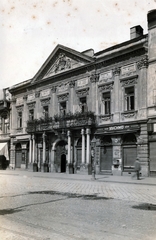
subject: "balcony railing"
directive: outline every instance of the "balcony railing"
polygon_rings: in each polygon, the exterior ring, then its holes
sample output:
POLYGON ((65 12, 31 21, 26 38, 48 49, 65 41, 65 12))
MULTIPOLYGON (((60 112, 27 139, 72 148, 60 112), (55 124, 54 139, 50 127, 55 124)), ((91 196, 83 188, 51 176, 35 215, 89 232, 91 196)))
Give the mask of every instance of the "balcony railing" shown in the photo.
POLYGON ((27 123, 27 132, 31 133, 32 132, 40 132, 48 130, 54 130, 66 128, 72 128, 80 126, 91 126, 95 124, 95 120, 96 118, 94 113, 90 111, 86 112, 77 112, 73 114, 74 113, 68 113, 64 115, 58 115, 58 114, 53 117, 49 117, 31 120, 28 120, 27 123))

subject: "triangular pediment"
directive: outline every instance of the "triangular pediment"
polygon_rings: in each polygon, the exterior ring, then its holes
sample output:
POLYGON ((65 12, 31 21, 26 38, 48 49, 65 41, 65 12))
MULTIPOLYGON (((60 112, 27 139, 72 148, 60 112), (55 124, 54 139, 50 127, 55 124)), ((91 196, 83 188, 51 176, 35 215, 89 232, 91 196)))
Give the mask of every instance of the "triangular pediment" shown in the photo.
POLYGON ((35 76, 34 75, 33 81, 37 81, 39 79, 44 79, 58 74, 64 72, 83 66, 94 61, 95 60, 91 57, 79 52, 69 48, 65 47, 61 45, 58 45, 51 54, 39 70, 35 76))

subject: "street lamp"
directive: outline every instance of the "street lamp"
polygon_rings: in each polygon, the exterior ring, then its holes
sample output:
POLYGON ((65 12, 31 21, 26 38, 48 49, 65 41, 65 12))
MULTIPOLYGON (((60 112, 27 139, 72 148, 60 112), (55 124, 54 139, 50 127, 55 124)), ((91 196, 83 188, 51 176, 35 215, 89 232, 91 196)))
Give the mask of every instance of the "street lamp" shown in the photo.
POLYGON ((92 172, 92 176, 91 180, 96 180, 95 175, 95 151, 96 141, 95 137, 94 137, 91 142, 91 158, 92 172))

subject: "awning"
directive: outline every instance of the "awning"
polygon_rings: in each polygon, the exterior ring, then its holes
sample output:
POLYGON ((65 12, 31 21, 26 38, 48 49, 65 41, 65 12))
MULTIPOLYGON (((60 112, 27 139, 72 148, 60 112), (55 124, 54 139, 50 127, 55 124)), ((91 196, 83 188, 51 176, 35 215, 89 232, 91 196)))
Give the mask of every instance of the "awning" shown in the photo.
POLYGON ((4 142, 6 143, 0 143, 0 155, 4 155, 6 158, 6 160, 9 160, 8 147, 8 143, 4 142))

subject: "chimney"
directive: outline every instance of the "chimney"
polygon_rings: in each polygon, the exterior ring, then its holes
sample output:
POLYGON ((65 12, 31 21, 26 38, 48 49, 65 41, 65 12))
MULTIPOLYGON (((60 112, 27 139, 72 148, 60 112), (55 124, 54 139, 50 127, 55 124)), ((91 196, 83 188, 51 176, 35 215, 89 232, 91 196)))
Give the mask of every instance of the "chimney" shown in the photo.
POLYGON ((130 39, 133 39, 138 37, 143 36, 143 28, 139 25, 135 26, 131 28, 130 29, 130 39))
POLYGON ((152 29, 152 28, 156 27, 156 9, 149 11, 147 16, 148 20, 148 29, 152 29))

